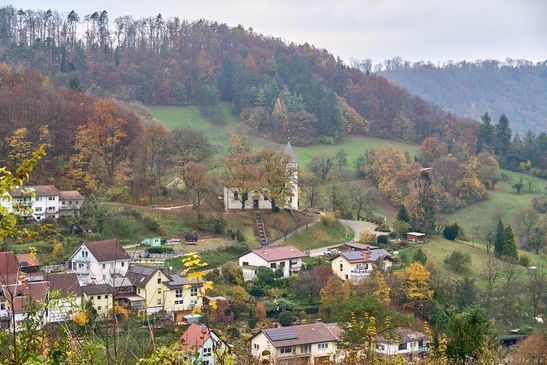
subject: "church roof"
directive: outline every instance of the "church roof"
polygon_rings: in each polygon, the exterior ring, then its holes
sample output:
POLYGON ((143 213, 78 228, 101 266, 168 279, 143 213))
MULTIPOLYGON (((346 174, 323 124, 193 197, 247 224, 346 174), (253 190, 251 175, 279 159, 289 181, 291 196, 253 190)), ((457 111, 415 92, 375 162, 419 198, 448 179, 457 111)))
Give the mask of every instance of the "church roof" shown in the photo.
POLYGON ((290 141, 286 144, 285 151, 284 151, 286 155, 290 157, 292 163, 293 162, 298 162, 294 154, 290 141))

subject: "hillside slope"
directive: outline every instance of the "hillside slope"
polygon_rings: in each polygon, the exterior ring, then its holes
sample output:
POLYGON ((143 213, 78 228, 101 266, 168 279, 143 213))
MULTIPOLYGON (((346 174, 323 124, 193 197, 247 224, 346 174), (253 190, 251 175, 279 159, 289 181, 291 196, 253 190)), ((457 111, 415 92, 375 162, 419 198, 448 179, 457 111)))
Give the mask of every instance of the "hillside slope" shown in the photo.
POLYGON ((501 62, 488 60, 489 61, 463 62, 438 66, 428 63, 421 63, 411 64, 404 62, 391 62, 379 75, 383 76, 412 93, 438 105, 449 111, 459 115, 477 119, 486 112, 496 117, 504 112, 512 123, 511 127, 523 136, 530 128, 535 134, 547 130, 547 62, 534 64, 524 61, 501 62))

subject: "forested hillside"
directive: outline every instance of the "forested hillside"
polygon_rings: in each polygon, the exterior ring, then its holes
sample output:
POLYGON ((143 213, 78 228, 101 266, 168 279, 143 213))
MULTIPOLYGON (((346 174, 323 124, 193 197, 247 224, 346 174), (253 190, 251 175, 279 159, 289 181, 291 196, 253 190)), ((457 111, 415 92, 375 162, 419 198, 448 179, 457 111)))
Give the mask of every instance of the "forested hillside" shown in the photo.
POLYGON ((398 59, 393 59, 385 62, 382 66, 382 71, 378 73, 414 94, 438 105, 455 114, 477 119, 486 111, 495 116, 505 113, 512 122, 511 127, 523 135, 530 129, 536 133, 547 130, 547 61, 535 63, 522 60, 509 60, 502 62, 491 60, 468 62, 449 63, 438 65, 422 62, 412 63, 398 59))
POLYGON ((142 19, 127 17, 110 19, 106 10, 85 16, 74 13, 62 14, 52 11, 17 10, 11 7, 0 8, 0 61, 40 70, 60 86, 70 85, 100 97, 114 97, 121 100, 137 100, 145 104, 200 105, 204 113, 222 123, 217 103, 222 100, 233 103, 245 122, 257 133, 281 141, 286 140, 289 130, 296 144, 308 144, 320 141, 330 143, 338 141, 347 133, 356 134, 366 133, 389 138, 418 142, 435 133, 446 136, 452 145, 461 133, 477 127, 475 123, 457 118, 391 84, 385 78, 375 75, 367 75, 356 68, 350 68, 325 50, 320 50, 308 45, 287 44, 278 39, 263 36, 241 26, 234 28, 208 21, 187 22, 177 18, 165 18, 160 15, 142 19))

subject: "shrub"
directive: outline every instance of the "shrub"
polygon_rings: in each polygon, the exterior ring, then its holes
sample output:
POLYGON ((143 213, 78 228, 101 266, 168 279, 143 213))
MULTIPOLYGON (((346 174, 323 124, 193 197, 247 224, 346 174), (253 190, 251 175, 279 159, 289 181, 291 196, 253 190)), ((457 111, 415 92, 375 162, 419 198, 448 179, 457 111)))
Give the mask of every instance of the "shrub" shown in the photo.
POLYGON ((240 332, 238 328, 234 327, 229 327, 226 331, 229 336, 235 338, 239 338, 240 336, 240 332))
POLYGON ((444 228, 443 233, 443 235, 446 239, 454 241, 458 236, 460 229, 460 228, 457 223, 452 224, 454 225, 448 225, 444 228))
POLYGON ((459 273, 467 273, 471 264, 471 255, 458 251, 453 251, 451 254, 445 257, 444 262, 448 269, 454 272, 459 273))
POLYGON ((359 237, 359 242, 365 244, 369 244, 375 241, 376 241, 376 237, 374 234, 374 233, 367 229, 365 229, 359 233, 360 239, 359 237))
POLYGON ((174 252, 173 248, 169 247, 159 246, 153 246, 155 247, 150 247, 146 250, 147 252, 153 254, 172 253, 174 252))
POLYGON ((521 266, 528 267, 530 266, 531 259, 530 258, 528 255, 523 254, 519 256, 519 263, 521 266))
POLYGON ((391 232, 391 230, 387 224, 383 223, 379 225, 376 229, 377 231, 384 232, 391 232))
POLYGON ((320 216, 320 223, 326 226, 334 226, 337 220, 334 214, 335 213, 329 212, 327 213, 321 213, 320 216))
POLYGON ((546 213, 547 211, 547 197, 542 196, 540 197, 534 197, 532 200, 533 207, 539 212, 542 213, 546 213))
POLYGON ((418 249, 415 253, 413 257, 413 262, 418 262, 422 264, 424 266, 427 260, 427 256, 423 250, 422 249, 418 249))
POLYGON ((290 311, 284 311, 280 313, 278 317, 278 320, 282 327, 283 326, 290 326, 295 322, 296 318, 292 312, 290 311))
POLYGON ((377 243, 380 245, 387 245, 389 242, 388 236, 382 235, 381 235, 377 237, 377 243))

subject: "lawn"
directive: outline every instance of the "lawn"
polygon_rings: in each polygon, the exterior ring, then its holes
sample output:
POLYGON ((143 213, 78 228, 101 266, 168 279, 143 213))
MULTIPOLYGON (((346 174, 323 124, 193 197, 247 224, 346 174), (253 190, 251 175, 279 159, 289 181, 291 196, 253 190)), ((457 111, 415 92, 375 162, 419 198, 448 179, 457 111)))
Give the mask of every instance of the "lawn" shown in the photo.
MULTIPOLYGON (((476 278, 479 284, 483 281, 479 278, 486 266, 489 253, 486 250, 485 246, 480 244, 474 244, 457 241, 453 241, 447 240, 441 237, 432 237, 427 243, 421 244, 414 244, 399 251, 399 256, 406 255, 413 256, 415 251, 420 248, 427 254, 427 264, 432 265, 442 274, 451 278, 464 278, 463 274, 455 273, 447 269, 443 262, 446 256, 457 250, 469 254, 471 257, 470 277, 476 278)), ((546 255, 536 255, 530 252, 519 250, 519 255, 524 254, 531 258, 531 264, 540 267, 545 267, 547 263, 546 255)), ((523 278, 528 269, 522 266, 518 266, 519 273, 523 278)))
POLYGON ((463 226, 466 233, 470 235, 474 226, 479 225, 482 227, 492 223, 492 217, 499 214, 504 222, 513 224, 519 210, 528 207, 532 206, 532 199, 537 196, 545 195, 545 187, 547 180, 535 177, 524 175, 524 183, 526 187, 521 194, 517 194, 511 186, 519 181, 520 174, 506 170, 501 171, 512 179, 507 182, 500 182, 496 187, 496 191, 489 191, 488 199, 459 210, 451 214, 440 215, 439 222, 446 224, 457 222, 463 226), (527 182, 528 178, 532 183, 532 193, 528 189, 527 182))
POLYGON ((327 226, 319 223, 312 226, 307 230, 292 237, 287 240, 287 244, 293 245, 303 250, 308 250, 335 245, 340 245, 352 240, 354 235, 352 230, 340 224, 335 225, 337 226, 327 226))
MULTIPOLYGON (((152 116, 164 124, 168 129, 181 128, 193 128, 201 131, 209 138, 210 142, 218 147, 221 154, 226 151, 230 135, 236 132, 240 120, 229 103, 221 103, 221 109, 225 117, 225 123, 219 126, 214 124, 201 114, 198 106, 150 106, 149 109, 152 116)), ((418 153, 418 146, 374 137, 356 136, 350 136, 345 139, 343 143, 332 145, 316 145, 304 147, 294 147, 294 152, 301 166, 305 167, 312 157, 321 154, 336 154, 341 148, 347 153, 348 165, 351 169, 357 157, 367 150, 375 150, 384 144, 389 144, 408 152, 412 157, 418 153)), ((254 147, 282 148, 282 144, 279 144, 256 137, 251 139, 254 147)))

